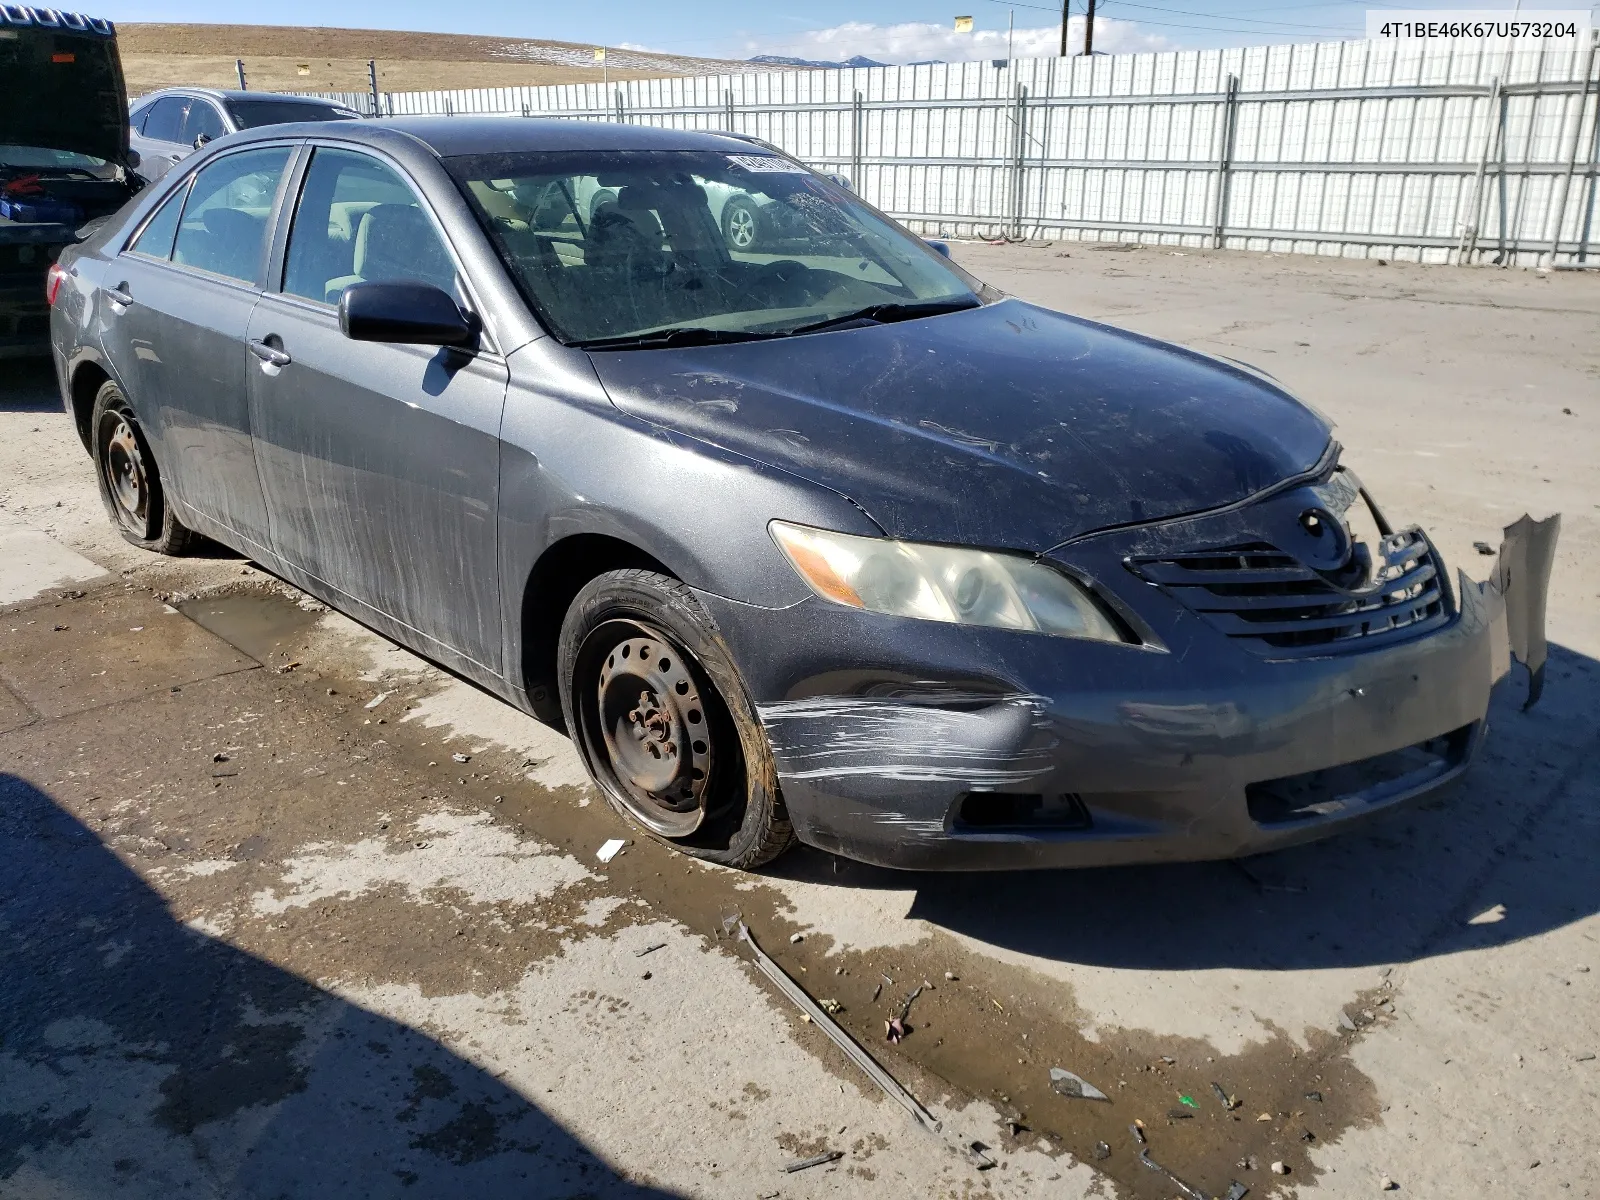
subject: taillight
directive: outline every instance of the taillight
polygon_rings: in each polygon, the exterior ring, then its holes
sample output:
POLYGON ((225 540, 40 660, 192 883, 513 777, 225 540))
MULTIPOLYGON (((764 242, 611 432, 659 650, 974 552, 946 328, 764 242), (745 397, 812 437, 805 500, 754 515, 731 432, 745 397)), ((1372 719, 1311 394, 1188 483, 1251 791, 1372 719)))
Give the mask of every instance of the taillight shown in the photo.
POLYGON ((48 270, 46 284, 46 293, 48 306, 54 307, 63 282, 67 276, 68 272, 58 264, 52 263, 48 270))

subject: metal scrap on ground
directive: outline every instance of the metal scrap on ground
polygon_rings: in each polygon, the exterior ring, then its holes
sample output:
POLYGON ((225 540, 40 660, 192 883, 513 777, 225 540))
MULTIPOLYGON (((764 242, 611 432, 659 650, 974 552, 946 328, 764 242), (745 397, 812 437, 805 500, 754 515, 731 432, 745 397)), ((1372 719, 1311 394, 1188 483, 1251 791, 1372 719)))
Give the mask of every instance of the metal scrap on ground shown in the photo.
POLYGON ((842 1151, 829 1151, 812 1157, 787 1164, 784 1168, 785 1173, 793 1173, 837 1161, 845 1156, 842 1151))
POLYGON ((1078 1098, 1103 1101, 1109 1101, 1109 1096, 1076 1074, 1058 1067, 1050 1069, 1051 1088, 1058 1094, 1071 1098, 1078 1098))
POLYGON ((814 1023, 887 1094, 904 1108, 923 1129, 937 1135, 942 1125, 864 1050, 801 988, 757 945, 747 927, 741 921, 738 936, 750 946, 756 966, 814 1023))

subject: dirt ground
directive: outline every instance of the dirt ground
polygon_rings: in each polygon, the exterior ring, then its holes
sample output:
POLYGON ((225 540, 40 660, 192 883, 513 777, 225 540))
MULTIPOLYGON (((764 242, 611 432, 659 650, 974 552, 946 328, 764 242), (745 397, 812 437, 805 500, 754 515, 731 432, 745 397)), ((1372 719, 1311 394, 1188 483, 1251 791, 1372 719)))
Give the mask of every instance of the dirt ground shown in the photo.
POLYGON ((605 69, 593 61, 593 46, 534 39, 314 27, 133 23, 118 25, 120 50, 130 97, 171 85, 237 88, 236 60, 243 58, 250 88, 277 91, 366 91, 369 58, 377 61, 380 91, 392 91, 526 86, 746 70, 746 65, 717 60, 609 49, 605 69))
POLYGON ((42 371, 4 363, 0 414, 0 1197, 221 1195, 814 1196, 1171 1196, 1188 1195, 1367 1196, 1391 1180, 1401 1196, 1600 1196, 1592 1114, 1600 1097, 1600 698, 1600 280, 1589 277, 1058 244, 955 247, 962 264, 1016 295, 1259 364, 1334 418, 1348 458, 1389 511, 1425 523, 1451 563, 1481 579, 1493 561, 1472 549, 1523 512, 1565 514, 1550 608, 1551 666, 1545 701, 1526 714, 1516 676, 1496 699, 1487 750, 1450 792, 1357 834, 1240 863, 992 876, 895 874, 802 849, 754 876, 691 864, 632 834, 589 790, 566 740, 223 552, 171 561, 134 551, 109 531, 85 456, 42 371), (944 1122, 937 1139, 920 1132, 756 972, 725 930, 735 913, 812 996, 841 1002, 840 1021, 944 1122), (1072 1069, 1111 1094, 1104 1105, 1052 1094, 1049 1068, 1072 1069), (903 1044, 886 1045, 882 1025, 920 984, 903 1044), (842 1159, 791 1175, 783 1166, 829 1149, 842 1159), (607 867, 594 853, 611 836, 631 841, 607 867))

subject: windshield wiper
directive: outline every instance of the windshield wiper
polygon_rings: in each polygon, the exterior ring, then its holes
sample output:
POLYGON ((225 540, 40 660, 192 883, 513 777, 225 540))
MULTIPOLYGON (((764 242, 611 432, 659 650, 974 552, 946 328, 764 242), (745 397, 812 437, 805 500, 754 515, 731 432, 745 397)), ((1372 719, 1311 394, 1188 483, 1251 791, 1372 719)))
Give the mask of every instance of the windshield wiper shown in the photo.
POLYGON ((847 313, 790 328, 784 332, 789 335, 818 332, 862 321, 885 323, 938 315, 980 307, 981 302, 973 298, 920 302, 887 302, 869 306, 847 313))
POLYGON ((671 348, 743 342, 773 338, 780 334, 737 330, 725 330, 693 326, 683 326, 637 334, 591 339, 574 343, 579 349, 594 350, 671 348))

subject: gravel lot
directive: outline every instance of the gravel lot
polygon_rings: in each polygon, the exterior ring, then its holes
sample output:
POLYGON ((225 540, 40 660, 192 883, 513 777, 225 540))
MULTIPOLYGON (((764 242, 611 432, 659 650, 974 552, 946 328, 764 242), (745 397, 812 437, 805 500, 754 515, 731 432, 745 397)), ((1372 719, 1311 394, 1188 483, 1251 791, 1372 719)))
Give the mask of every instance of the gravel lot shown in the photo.
POLYGON ((1600 278, 1054 244, 955 247, 962 263, 1014 295, 1256 363, 1333 417, 1350 460, 1387 509, 1425 523, 1451 563, 1482 579, 1492 561, 1472 550, 1523 512, 1565 514, 1550 608, 1551 670, 1544 703, 1525 714, 1515 674, 1497 699, 1488 751, 1450 793, 1356 835, 1243 863, 960 878, 877 871, 802 850, 757 877, 702 867, 637 841, 606 867, 593 851, 625 828, 589 793, 565 740, 224 553, 160 561, 115 539, 46 371, 0 365, 0 609, 0 1197, 158 1195, 875 1196, 1170 1196, 1175 1185, 1140 1162, 1128 1125, 1142 1119, 1151 1157, 1204 1194, 1367 1196, 1390 1179, 1404 1196, 1600 1196, 1593 1116, 1600 1093, 1600 571, 1600 278), (945 1122, 939 1140, 922 1135, 754 970, 722 930, 735 911, 810 994, 842 1002, 841 1022, 945 1122), (1110 1105, 1067 1100, 1048 1091, 1049 1067, 1074 1069, 1111 1094, 1110 1105), (905 1043, 886 1046, 881 1024, 924 979, 905 1043), (832 1148, 844 1158, 794 1175, 783 1165, 832 1148), (977 1140, 996 1167, 960 1153, 977 1140))

